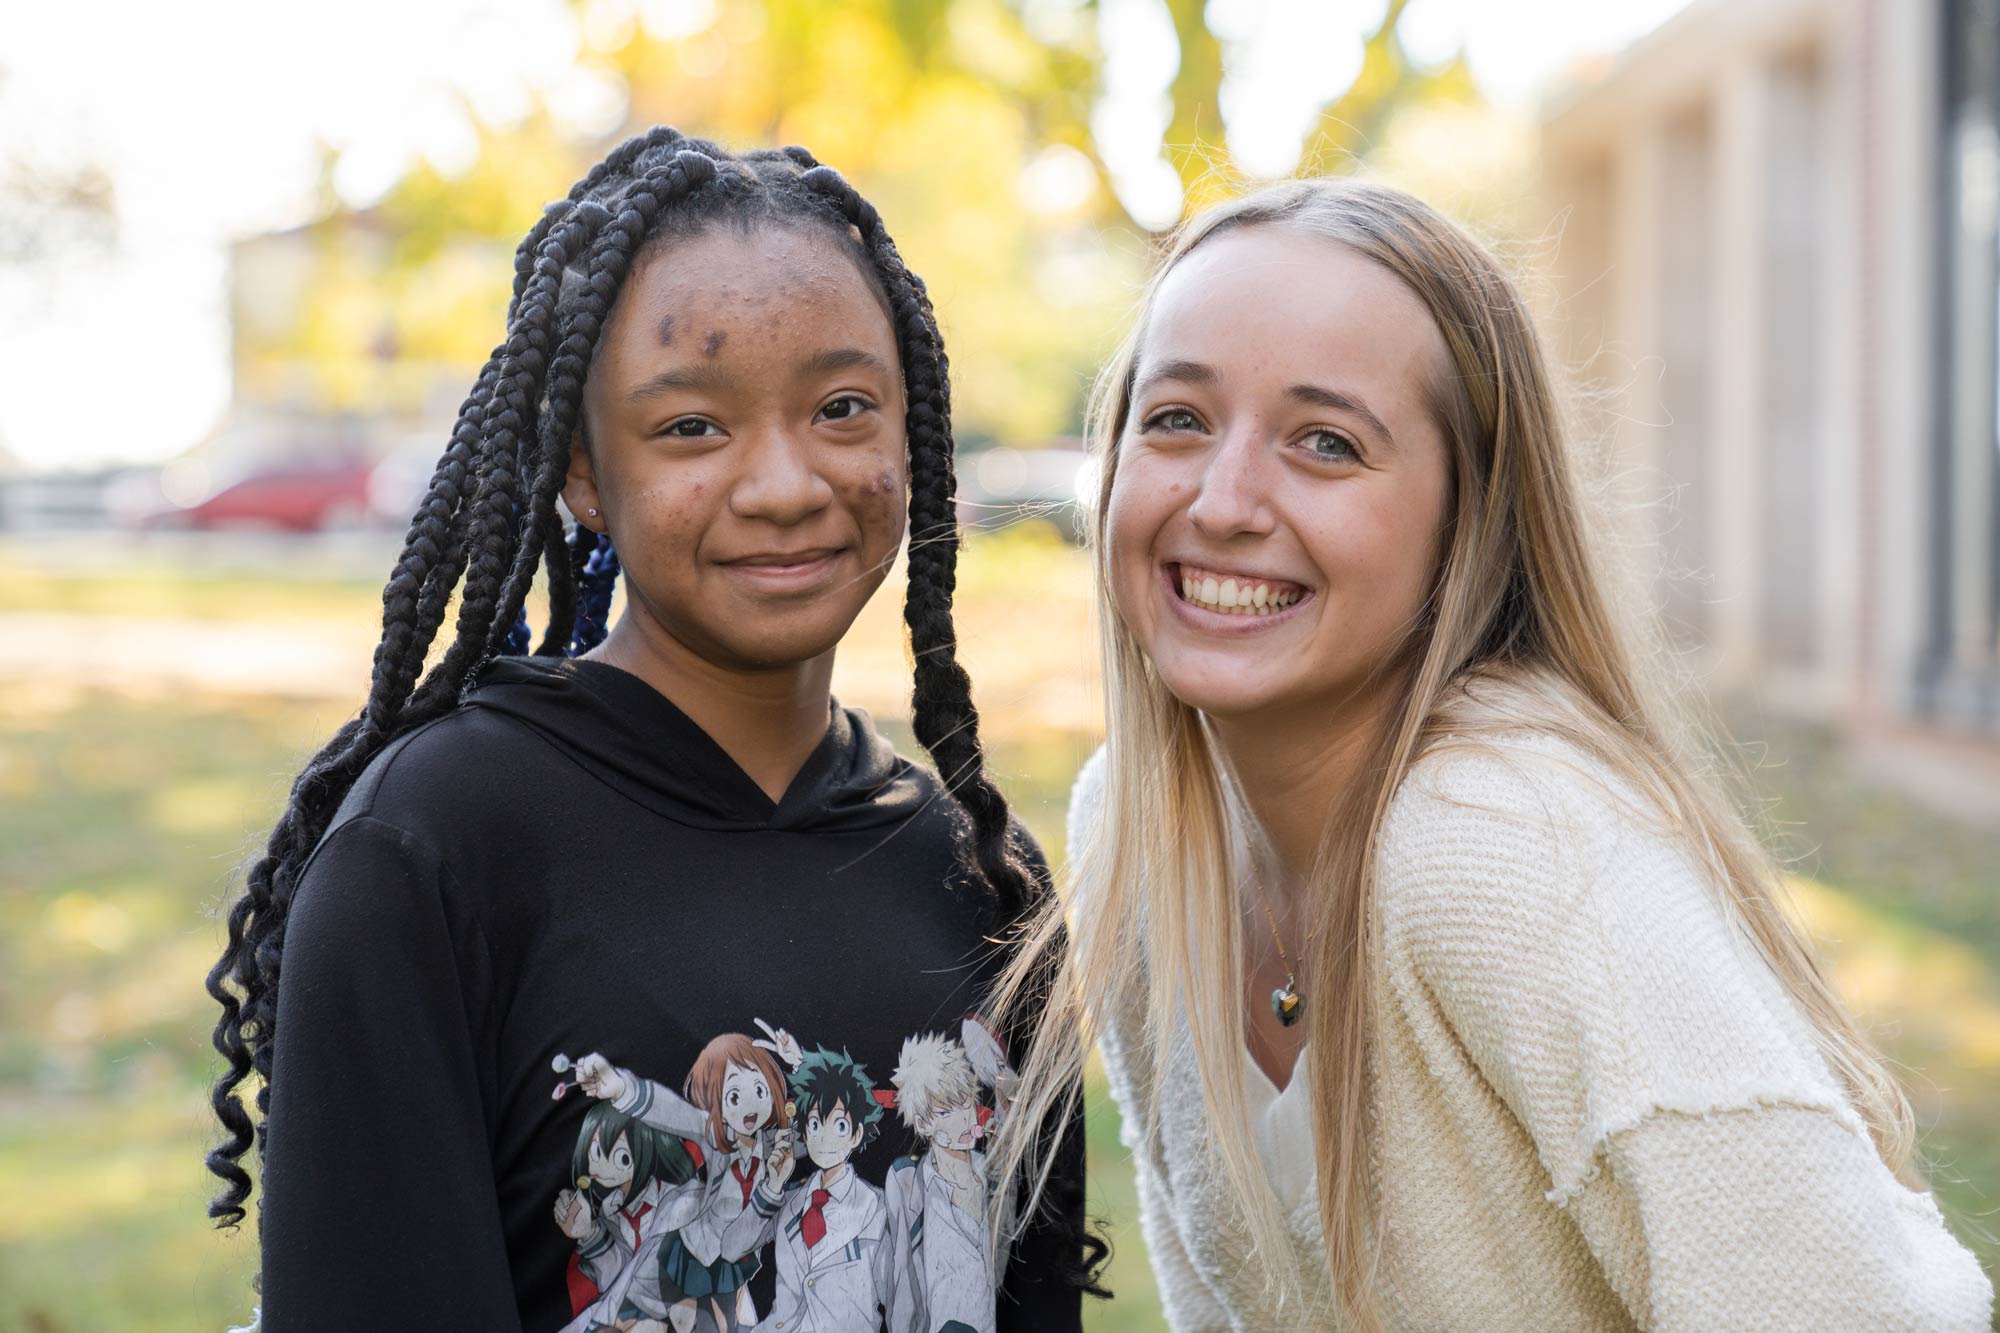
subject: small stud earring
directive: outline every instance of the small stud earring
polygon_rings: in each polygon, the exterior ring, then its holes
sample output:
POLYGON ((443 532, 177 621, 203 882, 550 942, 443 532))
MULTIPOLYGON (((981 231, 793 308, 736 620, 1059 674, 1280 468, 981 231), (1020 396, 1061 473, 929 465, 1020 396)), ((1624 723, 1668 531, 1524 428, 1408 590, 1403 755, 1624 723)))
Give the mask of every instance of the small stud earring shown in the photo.
POLYGON ((586 512, 588 517, 595 518, 599 516, 599 510, 595 507, 588 507, 586 512))

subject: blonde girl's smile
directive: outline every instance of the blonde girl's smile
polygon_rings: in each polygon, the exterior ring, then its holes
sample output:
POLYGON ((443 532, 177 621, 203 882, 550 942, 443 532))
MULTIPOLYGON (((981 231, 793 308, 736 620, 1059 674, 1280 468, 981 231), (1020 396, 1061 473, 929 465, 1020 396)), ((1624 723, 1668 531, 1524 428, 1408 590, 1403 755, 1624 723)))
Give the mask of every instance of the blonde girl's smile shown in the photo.
POLYGON ((1288 618, 1287 614, 1312 597, 1311 589, 1289 580, 1249 572, 1210 567, 1190 562, 1168 562, 1160 568, 1171 595, 1190 625, 1227 632, 1240 632, 1269 627, 1288 618))

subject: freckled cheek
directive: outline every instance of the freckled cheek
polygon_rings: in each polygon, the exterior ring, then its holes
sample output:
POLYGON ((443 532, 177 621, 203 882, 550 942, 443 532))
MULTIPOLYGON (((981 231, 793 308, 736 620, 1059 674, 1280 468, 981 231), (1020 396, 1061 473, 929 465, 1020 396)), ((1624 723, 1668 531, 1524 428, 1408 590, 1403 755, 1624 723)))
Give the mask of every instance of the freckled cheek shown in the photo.
POLYGON ((837 484, 853 512, 866 540, 892 546, 901 539, 907 508, 906 483, 901 471, 877 456, 863 460, 837 484))
POLYGON ((1116 476, 1107 504, 1106 523, 1107 544, 1113 563, 1113 577, 1121 581, 1130 573, 1147 577, 1156 554, 1155 548, 1176 513, 1186 507, 1185 483, 1152 469, 1133 468, 1116 476))
POLYGON ((1367 591, 1368 600, 1400 618, 1408 609, 1400 605, 1423 595, 1436 561, 1436 541, 1431 527, 1409 508, 1388 497, 1355 498, 1351 501, 1327 505, 1303 515, 1295 528, 1310 559, 1338 595, 1344 587, 1367 591))
POLYGON ((685 564, 695 556, 714 523, 720 492, 705 479, 684 478, 648 486, 621 507, 621 530, 614 536, 626 564, 638 561, 660 567, 685 564))
POLYGON ((1158 609, 1153 585, 1157 560, 1156 545, 1162 524, 1159 513, 1140 511, 1136 506, 1119 507, 1114 489, 1113 501, 1107 516, 1104 538, 1109 594, 1119 619, 1140 635, 1141 642, 1151 642, 1151 629, 1158 609))

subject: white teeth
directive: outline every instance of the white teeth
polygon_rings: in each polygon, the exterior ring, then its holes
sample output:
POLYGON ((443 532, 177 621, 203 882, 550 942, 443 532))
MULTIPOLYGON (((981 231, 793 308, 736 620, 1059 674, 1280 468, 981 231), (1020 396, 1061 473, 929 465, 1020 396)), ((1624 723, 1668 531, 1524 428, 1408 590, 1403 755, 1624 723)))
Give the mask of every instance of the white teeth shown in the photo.
POLYGON ((1237 615, 1269 615, 1296 604, 1302 595, 1299 591, 1273 592, 1267 583, 1252 584, 1232 577, 1220 579, 1206 575, 1198 577, 1183 571, 1180 588, 1183 599, 1219 613, 1237 615))

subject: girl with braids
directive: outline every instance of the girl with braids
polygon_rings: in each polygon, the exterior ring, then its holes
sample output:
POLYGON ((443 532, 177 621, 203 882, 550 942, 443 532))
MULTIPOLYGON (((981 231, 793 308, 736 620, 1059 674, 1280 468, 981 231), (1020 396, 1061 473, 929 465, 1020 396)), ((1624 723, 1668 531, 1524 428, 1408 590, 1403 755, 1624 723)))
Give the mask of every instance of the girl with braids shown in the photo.
MULTIPOLYGON (((322 1328, 560 1329, 579 1312, 565 1274, 576 1245, 549 1217, 566 1189, 587 1097, 566 1097, 571 1052, 601 1052, 624 1067, 677 1072, 752 1012, 828 1034, 876 1068, 892 1064, 902 1035, 958 1013, 1000 964, 986 941, 1039 906, 1048 873, 988 776, 950 618, 957 544, 946 360, 929 301, 870 204, 802 149, 735 155, 662 127, 623 144, 547 211, 520 246, 505 336, 474 383, 384 592, 384 624, 366 704, 309 763, 228 921, 228 946, 209 978, 226 1069, 211 1098, 227 1136, 208 1161, 227 1186, 209 1210, 224 1226, 244 1220, 252 1186, 244 1155, 259 1149, 263 1307, 280 1333, 322 1328), (915 728, 940 776, 898 757, 863 715, 830 700, 834 649, 895 558, 906 526, 915 728), (537 574, 547 577, 549 621, 532 635, 522 607, 537 574), (627 611, 607 633, 611 586, 623 575, 627 611), (256 1073, 255 1117, 238 1089, 256 1073), (432 653, 451 607, 454 633, 432 653)), ((1081 1228, 1082 1129, 1075 1117, 1047 1127, 1060 1162, 1057 1204, 1039 1211, 995 1286, 1000 1327, 1072 1329, 1102 1249, 1081 1228)), ((720 1322, 749 1323, 770 1301, 769 1265, 720 1322)), ((879 1146, 857 1161, 878 1182, 889 1161, 879 1146)))
MULTIPOLYGON (((1948 1232, 1914 1162, 1909 1104, 1783 912, 1776 869, 1682 742, 1592 553, 1557 399, 1528 308, 1488 251, 1409 194, 1351 179, 1279 184, 1196 217, 1170 248, 1129 341, 1104 376, 1095 424, 1104 467, 1094 532, 1105 644, 1108 745, 1079 778, 1071 809, 1074 952, 1054 958, 1052 987, 1029 949, 1016 957, 1002 995, 1043 986, 1042 1033, 1096 1035, 1134 1154, 1141 1218, 1169 1320, 1175 1329, 1659 1330, 1985 1330, 1993 1292, 1975 1260, 1948 1232)), ((1013 1107, 1032 1123, 1072 1099, 1077 1049, 1041 1041, 1023 1061, 1013 1107)), ((1002 1178, 1039 1145, 1001 1132, 1002 1178)), ((1032 938, 1060 944, 1066 911, 1050 906, 1032 938)))

